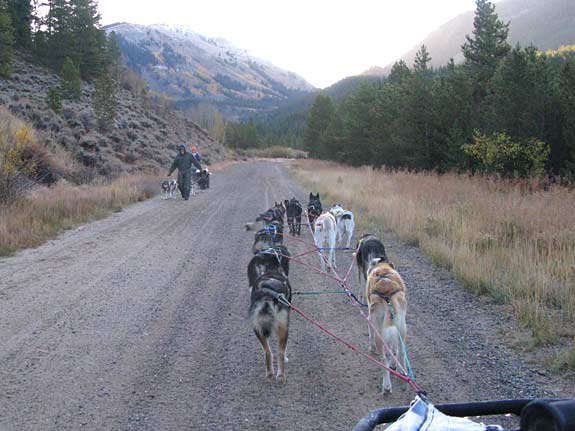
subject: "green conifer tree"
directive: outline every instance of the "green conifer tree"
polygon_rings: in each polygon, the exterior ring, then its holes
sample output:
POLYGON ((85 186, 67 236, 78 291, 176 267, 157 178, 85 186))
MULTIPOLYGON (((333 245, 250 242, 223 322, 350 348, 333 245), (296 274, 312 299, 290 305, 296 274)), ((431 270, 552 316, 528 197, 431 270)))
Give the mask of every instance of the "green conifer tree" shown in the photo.
POLYGON ((510 50, 510 46, 507 42, 509 27, 509 23, 505 23, 501 21, 495 11, 495 6, 488 0, 476 0, 476 10, 475 14, 473 36, 466 35, 466 41, 462 47, 462 49, 465 59, 465 63, 474 77, 477 83, 476 97, 479 101, 487 94, 487 86, 495 71, 500 60, 505 57, 510 50))
POLYGON ((106 130, 112 127, 116 118, 118 109, 117 92, 118 85, 109 72, 105 71, 95 82, 95 87, 94 92, 92 95, 92 105, 98 122, 98 126, 103 130, 106 130))
POLYGON ((61 90, 56 87, 52 87, 48 89, 46 100, 49 107, 56 113, 60 113, 62 109, 62 97, 61 90))
POLYGON ((73 100, 78 100, 81 95, 81 80, 79 68, 73 62, 70 58, 67 58, 62 68, 62 94, 63 98, 73 100))
POLYGON ((318 95, 315 100, 310 110, 303 141, 304 148, 311 156, 316 157, 321 156, 321 139, 328 127, 332 119, 334 112, 333 102, 329 96, 318 95))
POLYGON ((428 73, 430 69, 429 68, 429 64, 431 61, 431 57, 426 47, 423 43, 418 51, 415 58, 414 65, 414 71, 417 73, 428 73))
POLYGON ((402 82, 410 76, 411 72, 404 60, 400 60, 394 64, 389 75, 387 80, 389 83, 398 84, 402 82))
POLYGON ((47 0, 48 12, 45 20, 46 28, 46 42, 45 51, 46 57, 40 57, 40 60, 51 66, 55 70, 60 71, 67 57, 78 64, 78 59, 76 45, 76 38, 72 31, 72 10, 67 0, 47 0))
POLYGON ((99 76, 107 66, 108 46, 108 42, 105 32, 99 28, 100 18, 96 0, 70 0, 70 4, 72 13, 71 26, 71 30, 76 46, 76 54, 82 78, 89 80, 99 76))
POLYGON ((0 77, 8 77, 12 70, 12 62, 14 38, 13 34, 14 34, 10 15, 8 12, 6 3, 2 0, 0 0, 0 77))
POLYGON ((10 14, 14 31, 14 41, 16 47, 30 48, 32 39, 31 36, 32 6, 30 0, 8 0, 8 10, 10 14))

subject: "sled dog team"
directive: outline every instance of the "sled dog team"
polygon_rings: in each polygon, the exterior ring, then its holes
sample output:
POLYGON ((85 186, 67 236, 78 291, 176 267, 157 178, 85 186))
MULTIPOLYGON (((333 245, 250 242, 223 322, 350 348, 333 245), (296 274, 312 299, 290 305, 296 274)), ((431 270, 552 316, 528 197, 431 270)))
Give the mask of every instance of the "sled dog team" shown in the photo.
MULTIPOLYGON (((395 357, 405 369, 405 364, 402 356, 401 341, 406 339, 406 290, 404 282, 387 256, 384 245, 375 235, 367 234, 362 236, 354 249, 350 249, 355 223, 354 214, 337 203, 325 212, 318 194, 310 194, 306 214, 320 258, 321 269, 326 272, 336 269, 335 251, 339 249, 355 251, 360 286, 365 281, 365 293, 370 319, 377 333, 369 325, 369 352, 381 355, 384 364, 388 367, 395 368, 381 340, 391 349, 395 357)), ((286 380, 285 364, 288 360, 286 355, 292 294, 289 276, 291 254, 284 243, 284 219, 288 222, 289 236, 301 235, 303 206, 295 197, 289 200, 275 202, 273 207, 257 216, 256 223, 246 223, 246 230, 255 230, 257 225, 262 227, 256 231, 252 248, 253 256, 249 262, 247 271, 250 290, 250 302, 249 315, 254 332, 264 351, 266 378, 283 384, 286 380), (274 374, 273 357, 269 342, 272 333, 278 338, 277 374, 274 374)), ((390 373, 385 370, 383 378, 383 392, 392 392, 390 373)))

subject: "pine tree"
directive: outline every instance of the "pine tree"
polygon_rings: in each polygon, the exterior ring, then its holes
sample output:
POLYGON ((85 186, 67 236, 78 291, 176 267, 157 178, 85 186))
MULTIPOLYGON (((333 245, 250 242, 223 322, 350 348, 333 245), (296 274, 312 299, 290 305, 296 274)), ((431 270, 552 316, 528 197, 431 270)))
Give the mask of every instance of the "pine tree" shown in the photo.
POLYGON ((429 68, 429 64, 431 61, 431 57, 428 51, 427 52, 427 47, 423 44, 418 51, 415 58, 414 65, 414 71, 417 73, 428 73, 430 69, 429 68))
POLYGON ((462 146, 470 142, 473 136, 472 119, 472 84, 464 66, 456 66, 452 60, 440 76, 435 76, 432 87, 432 137, 435 154, 434 167, 441 172, 456 168, 465 169, 466 159, 461 150, 462 146))
POLYGON ((107 66, 106 62, 108 54, 108 42, 105 32, 99 28, 99 23, 101 18, 98 11, 96 0, 70 0, 70 4, 72 12, 71 27, 72 33, 76 42, 76 52, 81 75, 84 79, 89 80, 99 76, 107 66))
POLYGON ((414 144, 421 147, 417 150, 413 151, 412 167, 430 169, 434 167, 435 151, 431 137, 432 96, 431 94, 432 72, 428 66, 431 60, 429 53, 425 45, 422 45, 416 55, 414 65, 414 78, 411 83, 410 90, 407 94, 408 98, 407 120, 409 121, 411 136, 410 141, 414 144))
POLYGON ((56 113, 60 113, 62 109, 62 95, 60 89, 56 87, 52 87, 48 89, 46 100, 49 107, 56 113))
POLYGON ((13 29, 10 15, 3 0, 0 0, 0 77, 8 77, 12 70, 13 43, 14 43, 13 29))
POLYGON ((117 95, 117 83, 113 78, 109 72, 105 72, 96 80, 94 92, 92 96, 92 104, 99 126, 102 130, 106 130, 112 127, 116 118, 118 106, 117 95))
POLYGON ((10 14, 14 31, 14 42, 17 47, 30 48, 32 39, 31 36, 32 6, 29 0, 8 0, 8 10, 10 14))
POLYGON ((344 102, 343 107, 345 114, 342 119, 344 124, 343 155, 346 162, 356 165, 370 164, 375 161, 382 134, 379 126, 384 123, 380 121, 382 113, 380 109, 382 106, 377 104, 380 100, 380 91, 376 84, 365 81, 361 83, 356 93, 351 96, 344 102))
POLYGON ((305 151, 308 151, 311 156, 316 157, 321 155, 321 139, 331 122, 334 111, 333 102, 329 96, 318 95, 315 100, 310 110, 303 142, 305 151))
POLYGON ((124 68, 122 62, 122 52, 118 42, 116 32, 112 32, 107 35, 106 42, 104 61, 104 67, 108 69, 119 83, 122 79, 122 76, 124 72, 124 68))
POLYGON ((48 0, 47 4, 48 8, 48 12, 45 20, 46 28, 46 57, 40 57, 40 60, 45 62, 56 70, 60 71, 66 59, 69 58, 77 64, 78 60, 75 36, 72 31, 72 10, 67 0, 48 0))
POLYGON ((476 0, 476 9, 474 23, 473 37, 466 35, 466 41, 462 47, 463 53, 465 58, 465 62, 481 87, 485 87, 495 72, 499 61, 506 56, 510 50, 510 46, 507 42, 509 27, 509 23, 503 23, 498 17, 495 11, 495 6, 488 0, 476 0))
POLYGON ((343 131, 343 122, 340 114, 337 109, 333 114, 329 125, 323 135, 321 140, 322 142, 321 151, 324 158, 339 161, 345 161, 346 156, 345 151, 345 143, 343 131))
POLYGON ((575 58, 571 58, 566 60, 559 73, 557 85, 555 90, 557 94, 561 109, 561 129, 562 141, 558 152, 562 158, 564 173, 569 175, 573 179, 575 179, 575 58))
POLYGON ((390 83, 398 84, 402 82, 410 76, 411 76, 411 72, 405 61, 401 60, 395 63, 392 68, 387 80, 390 83))
POLYGON ((532 47, 525 49, 516 46, 500 63, 492 79, 491 87, 492 91, 486 100, 487 120, 485 125, 487 130, 493 132, 505 132, 513 139, 519 142, 524 142, 531 138, 544 139, 544 130, 549 99, 546 76, 548 76, 547 65, 544 56, 540 56, 536 49, 532 47))
POLYGON ((78 100, 81 95, 81 80, 79 68, 73 62, 70 58, 67 58, 62 68, 62 73, 61 71, 62 79, 62 94, 63 98, 73 100, 78 100))

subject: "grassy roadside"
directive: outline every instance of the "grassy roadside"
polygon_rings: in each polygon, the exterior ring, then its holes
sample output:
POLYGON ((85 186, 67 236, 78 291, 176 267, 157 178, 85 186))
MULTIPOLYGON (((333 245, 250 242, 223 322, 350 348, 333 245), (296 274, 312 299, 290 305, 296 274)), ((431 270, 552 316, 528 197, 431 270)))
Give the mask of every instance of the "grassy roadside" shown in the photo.
MULTIPOLYGON (((38 187, 32 192, 10 204, 0 204, 0 257, 11 255, 19 250, 38 246, 55 237, 64 230, 73 228, 93 220, 100 219, 133 203, 148 199, 159 193, 161 181, 165 178, 154 175, 135 174, 121 177, 111 181, 100 179, 91 184, 83 185, 74 185, 63 181, 52 187, 38 187)), ((220 172, 238 162, 227 160, 209 165, 210 172, 220 172)))
POLYGON ((78 186, 62 182, 51 188, 39 188, 16 201, 9 204, 0 205, 0 256, 8 256, 21 249, 38 246, 57 235, 63 230, 72 228, 92 220, 104 217, 132 203, 149 198, 157 193, 159 181, 156 176, 132 175, 119 178, 109 183, 101 182, 93 184, 78 186))
POLYGON ((523 347, 546 347, 546 360, 557 369, 575 369, 575 192, 556 186, 546 193, 528 182, 504 182, 451 174, 442 176, 425 173, 386 172, 365 168, 350 168, 334 164, 315 161, 297 161, 292 164, 294 174, 306 187, 319 191, 328 202, 340 201, 360 214, 358 218, 368 225, 373 223, 392 229, 405 242, 418 246, 437 264, 448 268, 468 289, 509 307, 519 325, 531 333, 528 342, 523 347))

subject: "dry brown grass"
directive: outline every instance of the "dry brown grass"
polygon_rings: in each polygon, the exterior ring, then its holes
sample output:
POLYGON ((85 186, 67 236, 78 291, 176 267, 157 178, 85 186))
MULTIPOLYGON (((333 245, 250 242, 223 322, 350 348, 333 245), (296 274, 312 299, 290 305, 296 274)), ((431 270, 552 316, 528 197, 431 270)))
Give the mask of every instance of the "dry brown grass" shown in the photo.
POLYGON ((435 262, 448 268, 470 289, 509 306, 519 324, 530 331, 533 346, 553 346, 553 363, 558 368, 575 369, 575 226, 575 193, 557 185, 545 193, 536 182, 508 182, 452 174, 442 175, 427 173, 387 172, 366 168, 355 169, 316 161, 296 161, 294 165, 295 173, 308 186, 321 192, 329 200, 341 201, 358 213, 358 218, 367 224, 376 223, 394 231, 405 241, 420 246, 435 262))
POLYGON ((9 255, 20 249, 37 246, 54 237, 61 231, 74 227, 91 220, 103 217, 131 203, 143 200, 157 194, 159 181, 155 176, 133 175, 119 178, 111 182, 100 181, 89 185, 76 186, 63 181, 51 188, 39 188, 12 203, 0 205, 0 256, 9 255))

